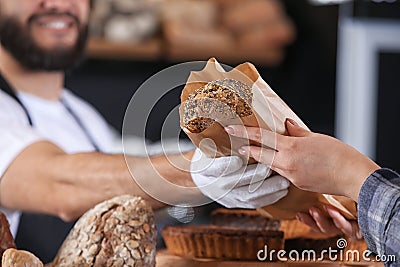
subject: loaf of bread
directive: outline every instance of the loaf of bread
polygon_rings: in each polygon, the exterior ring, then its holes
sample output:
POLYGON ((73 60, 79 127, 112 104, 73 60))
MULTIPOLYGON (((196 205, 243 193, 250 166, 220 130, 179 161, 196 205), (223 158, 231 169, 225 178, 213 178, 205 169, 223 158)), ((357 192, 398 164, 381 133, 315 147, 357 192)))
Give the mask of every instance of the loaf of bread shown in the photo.
POLYGON ((0 212, 0 258, 7 249, 12 248, 16 248, 12 235, 10 231, 10 226, 6 217, 3 213, 0 212))
POLYGON ((43 263, 34 255, 28 251, 18 250, 11 248, 5 251, 2 258, 2 267, 43 267, 43 263))
POLYGON ((52 265, 54 267, 65 267, 76 266, 95 267, 150 266, 155 266, 156 232, 154 215, 150 206, 141 198, 123 195, 101 203, 96 206, 83 215, 78 221, 62 245, 52 265))

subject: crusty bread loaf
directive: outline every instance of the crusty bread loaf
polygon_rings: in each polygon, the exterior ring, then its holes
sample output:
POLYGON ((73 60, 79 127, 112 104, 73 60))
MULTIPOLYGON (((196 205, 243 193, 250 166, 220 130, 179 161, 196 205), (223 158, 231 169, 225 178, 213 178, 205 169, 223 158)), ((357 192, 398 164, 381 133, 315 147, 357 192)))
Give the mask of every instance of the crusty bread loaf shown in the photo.
POLYGON ((218 119, 222 119, 221 116, 225 116, 228 119, 234 119, 237 117, 246 117, 253 114, 251 106, 252 98, 252 93, 250 88, 245 83, 232 79, 222 79, 220 80, 212 81, 201 87, 188 97, 188 98, 183 104, 183 126, 193 133, 200 133, 206 129, 218 119))
POLYGON ((31 253, 27 251, 19 250, 13 249, 15 248, 10 248, 5 251, 2 258, 2 267, 43 267, 43 263, 34 255, 31 253))
POLYGON ((3 213, 0 212, 0 258, 6 250, 10 248, 16 248, 12 235, 10 231, 10 226, 6 217, 3 213))
POLYGON ((123 195, 112 199, 99 204, 82 216, 78 221, 64 242, 53 262, 53 267, 88 266, 98 267, 147 266, 155 266, 156 230, 154 216, 151 208, 142 198, 123 195))

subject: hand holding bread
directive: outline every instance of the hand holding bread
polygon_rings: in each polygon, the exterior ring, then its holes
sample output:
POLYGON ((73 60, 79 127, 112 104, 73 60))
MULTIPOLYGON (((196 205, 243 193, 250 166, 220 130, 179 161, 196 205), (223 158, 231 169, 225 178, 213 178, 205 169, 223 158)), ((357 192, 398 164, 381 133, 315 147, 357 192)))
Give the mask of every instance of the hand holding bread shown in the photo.
MULTIPOLYGON (((283 135, 287 135, 285 120, 290 118, 303 128, 308 128, 298 117, 276 94, 260 76, 254 66, 249 63, 241 64, 227 73, 215 59, 211 59, 202 71, 192 72, 182 93, 181 98, 182 104, 180 108, 181 126, 183 130, 200 150, 209 157, 217 157, 233 155, 240 156, 239 151, 243 146, 260 145, 260 143, 246 138, 229 135, 223 128, 230 125, 243 125, 249 127, 257 127, 283 135)), ((297 212, 308 212, 309 208, 326 204, 334 205, 348 218, 355 218, 357 215, 355 203, 350 199, 330 195, 308 192, 291 185, 287 196, 275 203, 259 209, 264 215, 281 219, 295 219, 297 212)), ((268 139, 268 147, 272 148, 272 155, 276 149, 276 138, 268 139)), ((242 155, 243 160, 253 164, 254 158, 242 155)), ((268 165, 272 165, 274 156, 270 156, 269 162, 263 161, 268 165)))

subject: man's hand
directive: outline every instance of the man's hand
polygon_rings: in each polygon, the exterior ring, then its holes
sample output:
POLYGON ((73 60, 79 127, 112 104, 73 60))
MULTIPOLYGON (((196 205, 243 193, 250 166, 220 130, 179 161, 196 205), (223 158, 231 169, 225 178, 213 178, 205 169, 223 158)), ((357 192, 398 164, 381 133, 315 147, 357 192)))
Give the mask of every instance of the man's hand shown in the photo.
POLYGON ((193 157, 191 167, 191 174, 194 182, 206 196, 228 208, 247 208, 252 209, 273 204, 288 194, 289 181, 280 175, 275 175, 268 178, 271 173, 270 169, 267 165, 261 164, 256 164, 248 165, 244 164, 241 158, 237 156, 233 156, 217 158, 208 158, 197 149, 193 157))

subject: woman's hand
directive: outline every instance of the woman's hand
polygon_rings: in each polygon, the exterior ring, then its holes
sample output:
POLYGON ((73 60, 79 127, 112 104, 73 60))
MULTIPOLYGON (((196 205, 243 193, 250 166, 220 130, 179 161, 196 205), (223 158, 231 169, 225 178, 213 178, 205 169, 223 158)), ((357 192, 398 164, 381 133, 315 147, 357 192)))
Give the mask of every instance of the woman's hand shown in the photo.
POLYGON ((355 240, 361 240, 363 237, 357 222, 356 220, 348 220, 338 211, 334 208, 330 206, 324 205, 325 213, 324 213, 319 209, 314 207, 309 209, 309 213, 298 213, 296 217, 300 221, 312 228, 315 231, 324 233, 330 235, 341 234, 343 233, 355 240))
POLYGON ((289 179, 293 184, 302 189, 316 192, 347 196, 357 202, 359 192, 362 185, 365 180, 371 173, 380 167, 367 157, 348 145, 332 137, 325 135, 310 132, 300 127, 293 120, 288 119, 286 123, 287 130, 290 136, 286 136, 274 133, 270 131, 255 127, 248 127, 236 125, 224 128, 228 134, 235 136, 249 139, 258 142, 261 146, 245 146, 238 150, 240 154, 249 156, 260 162, 271 166, 271 168, 283 176, 289 179))

